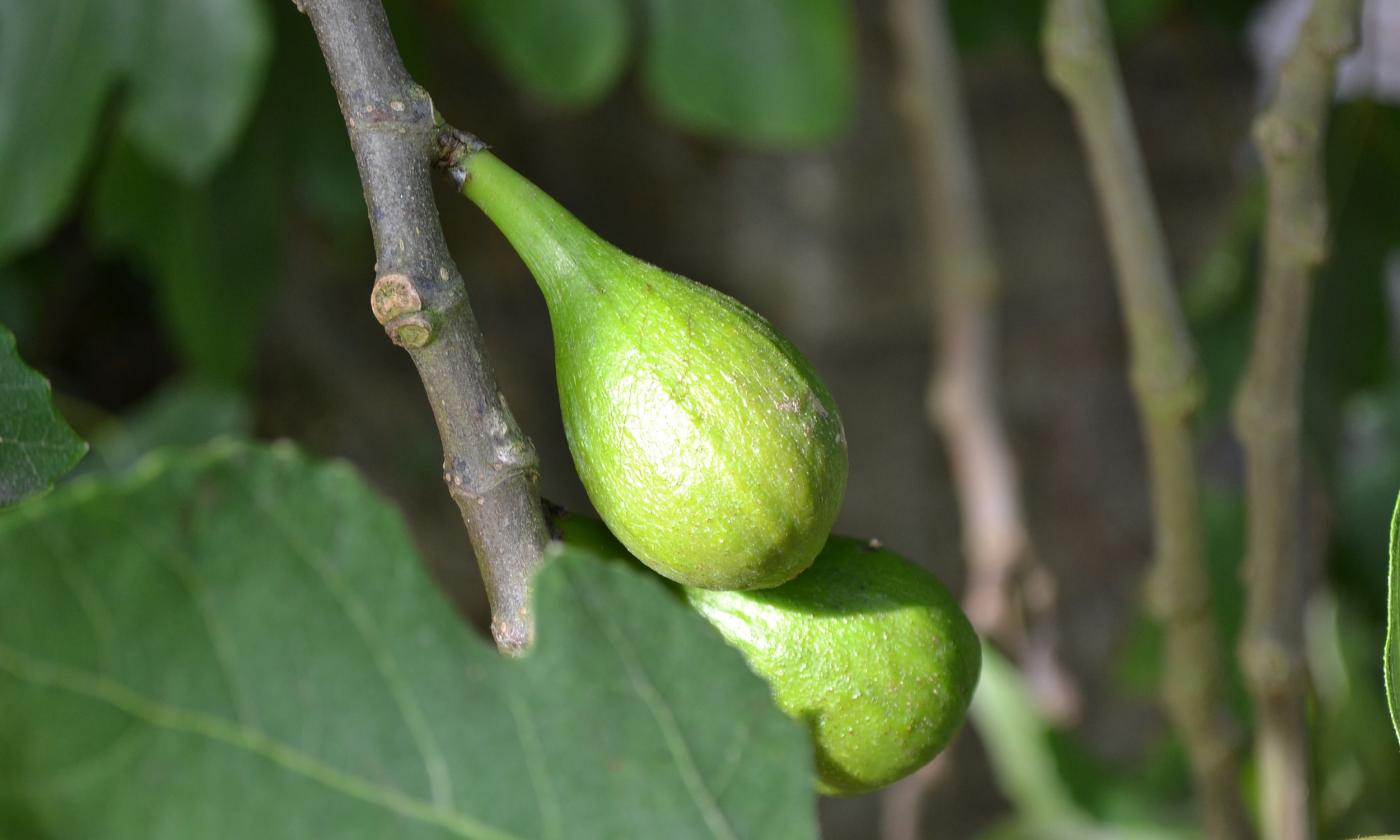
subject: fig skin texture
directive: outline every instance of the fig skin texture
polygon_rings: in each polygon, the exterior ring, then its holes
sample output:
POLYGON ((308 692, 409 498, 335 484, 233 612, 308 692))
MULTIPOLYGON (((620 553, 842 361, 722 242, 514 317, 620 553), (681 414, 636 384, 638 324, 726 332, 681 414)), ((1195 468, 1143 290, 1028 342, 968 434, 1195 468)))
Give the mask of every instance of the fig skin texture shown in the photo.
POLYGON ((900 779, 927 763, 949 742, 963 723, 981 672, 981 650, 978 636, 952 596, 935 577, 899 555, 859 540, 833 536, 810 569, 793 581, 776 589, 748 592, 718 592, 687 588, 684 597, 733 645, 743 652, 751 667, 768 681, 781 710, 808 725, 814 745, 819 791, 830 796, 866 793, 900 779))
MULTIPOLYGON (((784 586, 760 591, 722 592, 677 586, 677 593, 705 617, 769 684, 776 702, 785 713, 808 725, 815 753, 818 790, 830 796, 870 792, 910 774, 934 757, 961 727, 981 672, 981 650, 978 638, 956 602, 936 578, 900 556, 860 540, 833 535, 810 569, 784 586)), ((627 558, 625 551, 598 521, 567 513, 556 522, 563 540, 607 558, 627 558)))
POLYGON ((594 508, 632 554, 661 575, 686 585, 716 589, 751 589, 781 585, 807 568, 823 545, 842 503, 847 471, 846 437, 835 403, 806 360, 760 316, 721 293, 630 256, 597 236, 540 190, 487 151, 468 156, 462 192, 484 210, 520 254, 544 293, 554 332, 557 377, 564 427, 576 468, 594 508))

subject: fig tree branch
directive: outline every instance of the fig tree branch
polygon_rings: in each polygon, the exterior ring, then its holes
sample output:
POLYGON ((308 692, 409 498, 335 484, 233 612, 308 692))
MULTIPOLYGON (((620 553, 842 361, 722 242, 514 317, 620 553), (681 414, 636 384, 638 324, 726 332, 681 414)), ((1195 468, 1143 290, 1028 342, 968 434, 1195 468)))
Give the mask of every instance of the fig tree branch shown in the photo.
POLYGON ((377 253, 371 308, 391 339, 408 352, 420 374, 436 420, 444 452, 443 477, 463 517, 491 603, 493 636, 503 652, 518 652, 528 645, 533 634, 529 587, 548 540, 538 495, 538 461, 533 447, 510 414, 487 359, 482 336, 469 305, 465 285, 444 241, 431 188, 431 174, 440 153, 440 127, 429 95, 410 78, 403 65, 380 0, 296 0, 300 9, 308 15, 325 59, 357 162, 377 253))
POLYGON ((1337 62, 1355 43, 1359 0, 1315 0, 1293 51, 1283 65, 1272 102, 1255 120, 1254 134, 1264 168, 1267 196, 1258 308, 1252 350, 1235 406, 1236 431, 1245 448, 1248 517, 1245 567, 1247 602, 1239 655, 1257 719, 1255 745, 1264 835, 1281 840, 1299 840, 1313 836, 1307 737, 1307 681, 1302 646, 1304 595, 1302 513, 1301 397, 1313 274, 1328 255, 1327 208, 1322 152, 1337 62))
POLYGON ((1148 583, 1148 607, 1164 627, 1166 667, 1162 687, 1164 707, 1187 750, 1209 837, 1236 838, 1250 835, 1239 789, 1238 733, 1224 703, 1220 646, 1210 612, 1210 594, 1199 505, 1198 475, 1191 422, 1204 392, 1192 344, 1173 283, 1166 246, 1140 152, 1101 0, 1050 0, 1043 35, 1048 75, 1070 103, 1088 159, 1112 253, 1130 349, 1130 374, 1139 409, 1147 453, 1154 526, 1154 560, 1148 583))

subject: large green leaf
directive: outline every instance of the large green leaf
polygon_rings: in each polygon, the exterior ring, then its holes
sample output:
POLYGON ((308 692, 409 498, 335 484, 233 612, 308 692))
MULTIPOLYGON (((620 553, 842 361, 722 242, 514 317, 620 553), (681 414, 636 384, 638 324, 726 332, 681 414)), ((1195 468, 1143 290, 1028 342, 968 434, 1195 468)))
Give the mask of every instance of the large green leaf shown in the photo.
POLYGON ((201 837, 346 838, 812 837, 815 833, 810 757, 802 727, 775 710, 766 687, 713 631, 649 574, 572 551, 551 561, 537 582, 538 644, 527 658, 508 662, 468 630, 424 574, 400 519, 344 464, 314 464, 287 446, 264 448, 225 444, 192 453, 155 455, 123 479, 84 479, 0 518, 0 815, 40 836, 157 840, 201 837))
POLYGON ((250 114, 260 88, 272 41, 265 0, 147 0, 147 14, 130 69, 131 91, 125 115, 125 130, 138 148, 186 181, 197 181, 208 175, 214 166, 228 154, 250 114))
POLYGON ((1398 498, 1395 512, 1392 518, 1390 538, 1388 586, 1387 630, 1383 662, 1384 680, 1392 723, 1398 740, 1400 740, 1400 498, 1398 498))
POLYGON ((40 374, 27 367, 19 357, 13 335, 0 325, 0 505, 7 505, 45 490, 73 467, 88 448, 56 411, 51 402, 49 384, 40 374))
POLYGON ((580 106, 591 104, 606 94, 616 81, 624 65, 629 45, 628 9, 622 0, 462 0, 463 8, 501 64, 517 80, 543 99, 562 105, 580 106))
POLYGON ((705 133, 762 144, 802 144, 829 140, 845 126, 851 111, 855 84, 854 40, 851 7, 845 0, 709 0, 647 0, 650 37, 644 56, 644 82, 662 111, 673 120, 705 133))
POLYGON ((108 0, 11 0, 0 4, 0 197, 0 260, 46 236, 61 213, 65 210, 93 143, 93 135, 104 98, 113 81, 115 58, 110 38, 113 21, 108 0))

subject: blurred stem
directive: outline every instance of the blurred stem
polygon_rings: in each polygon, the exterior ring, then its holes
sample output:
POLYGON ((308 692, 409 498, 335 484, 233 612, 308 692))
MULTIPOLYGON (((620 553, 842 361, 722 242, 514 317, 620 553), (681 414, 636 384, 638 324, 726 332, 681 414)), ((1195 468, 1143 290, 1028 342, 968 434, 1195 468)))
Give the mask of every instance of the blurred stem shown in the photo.
POLYGON ((1148 587, 1148 607, 1164 627, 1166 668, 1161 701, 1187 751, 1208 834, 1212 838, 1247 838, 1250 831, 1240 796, 1237 730, 1224 703, 1220 645, 1209 607, 1210 596, 1199 502, 1198 478, 1191 423, 1204 395, 1191 341, 1173 285, 1165 242, 1140 152, 1101 0, 1050 0, 1043 34, 1048 76, 1070 103, 1087 154, 1114 262, 1131 354, 1131 380, 1137 399, 1147 451, 1154 519, 1154 560, 1148 587))
MULTIPOLYGON (((927 411, 930 424, 943 436, 957 491, 969 577, 964 605, 980 634, 1002 640, 1022 659, 1032 656, 1042 659, 1027 669, 1037 675, 1037 699, 1059 720, 1077 715, 1078 693, 1056 658, 1053 643, 1054 588, 1049 573, 1035 565, 1021 501, 1018 471, 997 403, 997 296, 999 279, 978 172, 978 166, 944 0, 888 0, 890 28, 896 50, 900 105, 907 127, 928 242, 933 244, 929 271, 938 337, 927 390, 927 411), (1052 644, 1026 644, 1027 632, 1050 638, 1052 644), (1028 578, 1039 583, 1028 598, 1019 585, 1028 578)), ((924 794, 941 775, 932 765, 893 787, 882 799, 882 831, 886 840, 909 840, 922 835, 920 821, 924 794)))
POLYGON ((1322 150, 1337 61, 1355 43, 1358 0, 1315 0, 1292 53, 1283 65, 1273 101, 1256 119, 1254 133, 1264 166, 1267 196, 1259 304, 1252 351, 1235 407, 1236 431, 1245 448, 1248 522, 1245 568, 1247 603, 1239 654, 1257 718, 1255 745, 1264 835, 1281 840, 1301 840, 1314 836, 1310 793, 1307 727, 1307 680, 1303 655, 1303 505, 1300 433, 1302 384, 1313 273, 1327 256, 1327 207, 1322 150))
POLYGON ((310 19, 323 53, 355 153, 376 248, 376 280, 371 298, 372 310, 394 342, 407 350, 418 370, 435 416, 444 451, 444 478, 466 524, 492 607, 492 633, 502 652, 520 652, 534 636, 529 587, 548 540, 537 491, 538 463, 535 451, 510 414, 485 355, 484 341, 467 299, 465 285, 448 251, 432 196, 430 173, 440 154, 438 122, 429 95, 406 74, 380 0, 293 0, 310 19))
POLYGON ((978 179, 976 159, 943 0, 889 0, 891 31, 899 59, 901 107, 908 131, 927 240, 932 243, 929 270, 937 334, 926 399, 928 421, 944 438, 958 493, 964 546, 969 566, 967 606, 971 619, 982 634, 1004 635, 1014 606, 1016 575, 1029 560, 1030 546, 1019 494, 1017 471, 996 400, 997 323, 996 302, 999 280, 978 179))

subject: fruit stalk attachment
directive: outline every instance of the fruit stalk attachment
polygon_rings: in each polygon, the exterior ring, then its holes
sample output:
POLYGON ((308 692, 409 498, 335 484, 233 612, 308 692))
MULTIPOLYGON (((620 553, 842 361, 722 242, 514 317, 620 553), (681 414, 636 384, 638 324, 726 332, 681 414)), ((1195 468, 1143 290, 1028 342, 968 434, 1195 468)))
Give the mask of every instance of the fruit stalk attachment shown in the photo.
POLYGON ((537 456, 507 408, 486 356, 484 341, 469 304, 464 283, 448 251, 439 222, 430 184, 431 170, 440 153, 440 125, 428 94, 412 81, 402 63, 380 0, 296 0, 298 7, 308 15, 325 59, 358 165, 376 249, 376 280, 370 305, 391 339, 408 352, 420 374, 435 417, 444 450, 443 476, 465 522, 491 604, 493 636, 502 652, 513 653, 527 648, 533 636, 529 586, 549 540, 537 493, 537 456))

